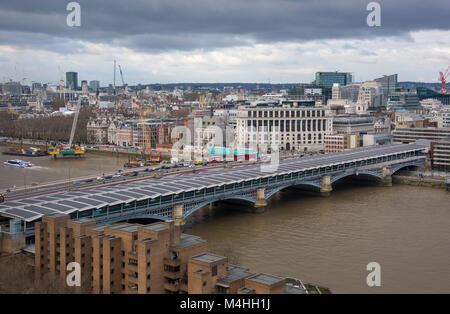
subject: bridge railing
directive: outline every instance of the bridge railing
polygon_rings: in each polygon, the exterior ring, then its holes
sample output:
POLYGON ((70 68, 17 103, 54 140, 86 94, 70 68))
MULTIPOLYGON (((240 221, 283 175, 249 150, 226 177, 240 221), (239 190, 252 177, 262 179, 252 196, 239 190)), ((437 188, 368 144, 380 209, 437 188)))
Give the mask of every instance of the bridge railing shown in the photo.
POLYGON ((184 214, 190 211, 190 204, 211 201, 221 198, 232 198, 232 196, 248 194, 254 193, 257 188, 269 186, 275 188, 289 184, 294 185, 303 181, 307 180, 311 181, 320 180, 323 175, 333 175, 350 169, 353 171, 360 167, 364 167, 372 165, 377 165, 391 161, 398 160, 400 164, 405 158, 417 157, 422 160, 424 156, 414 152, 399 154, 346 163, 339 165, 322 167, 315 169, 296 171, 284 174, 279 174, 269 177, 232 184, 225 185, 194 191, 185 192, 155 199, 147 199, 141 206, 134 202, 134 206, 124 208, 124 203, 118 212, 111 212, 108 210, 98 215, 93 214, 91 218, 102 220, 123 216, 125 217, 140 214, 151 214, 165 218, 172 216, 172 207, 179 204, 187 205, 183 212, 184 214))

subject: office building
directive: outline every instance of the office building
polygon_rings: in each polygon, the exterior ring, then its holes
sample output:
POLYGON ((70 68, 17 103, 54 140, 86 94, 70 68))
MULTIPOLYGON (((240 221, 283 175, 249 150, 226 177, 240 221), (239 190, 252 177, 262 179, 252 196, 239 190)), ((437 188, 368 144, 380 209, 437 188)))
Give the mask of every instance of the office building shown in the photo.
POLYGON ((433 127, 423 128, 418 128, 414 127, 412 128, 397 128, 392 132, 393 136, 395 142, 399 142, 406 143, 414 142, 417 140, 435 140, 433 141, 447 139, 450 135, 450 128, 437 128, 433 127))
POLYGON ((2 84, 2 93, 6 95, 14 96, 18 96, 22 94, 22 85, 18 82, 14 82, 10 81, 12 82, 7 82, 2 84))
POLYGON ((325 97, 325 101, 332 97, 332 90, 333 84, 337 83, 342 86, 352 83, 352 74, 345 72, 316 72, 315 79, 315 84, 323 89, 323 93, 325 97))
POLYGON ((89 86, 91 90, 96 91, 100 89, 100 82, 97 80, 93 80, 89 82, 89 86))
POLYGON ((78 90, 78 73, 76 72, 66 72, 66 88, 68 88, 70 90, 74 90, 74 91, 78 90))
POLYGON ((342 86, 352 83, 352 77, 351 73, 343 72, 316 72, 315 79, 315 84, 320 87, 325 88, 329 88, 330 90, 333 86, 333 84, 337 83, 342 86))
POLYGON ((369 117, 348 116, 346 117, 335 117, 333 120, 333 129, 336 134, 343 134, 347 135, 354 134, 358 134, 375 133, 375 117, 369 117))
POLYGON ((436 141, 432 141, 430 144, 430 148, 431 164, 433 169, 444 171, 450 171, 450 136, 449 138, 436 141))
POLYGON ((381 87, 380 83, 374 81, 369 82, 364 82, 360 84, 360 86, 357 103, 356 104, 356 114, 365 114, 369 112, 369 111, 373 112, 382 107, 382 102, 381 87))
POLYGON ((280 105, 270 105, 242 106, 238 108, 237 125, 237 143, 238 147, 251 147, 263 151, 265 147, 270 148, 271 145, 276 145, 279 150, 311 151, 320 151, 323 147, 324 136, 333 132, 332 118, 328 109, 323 106, 316 106, 314 101, 285 101, 280 105))
POLYGON ((448 106, 449 104, 450 106, 450 93, 446 94, 443 94, 429 88, 423 87, 417 87, 416 90, 419 100, 430 99, 434 99, 439 101, 443 104, 448 106))
POLYGON ((450 107, 443 109, 440 114, 442 118, 442 127, 445 128, 450 128, 450 107))
POLYGON ((387 98, 390 93, 395 91, 397 88, 398 78, 398 74, 394 74, 392 75, 384 75, 384 76, 380 78, 374 79, 374 81, 380 84, 381 104, 382 107, 386 108, 387 104, 387 98))
POLYGON ((401 110, 419 110, 422 108, 420 104, 418 95, 414 93, 408 92, 392 92, 388 97, 387 101, 387 105, 386 109, 391 112, 401 110))

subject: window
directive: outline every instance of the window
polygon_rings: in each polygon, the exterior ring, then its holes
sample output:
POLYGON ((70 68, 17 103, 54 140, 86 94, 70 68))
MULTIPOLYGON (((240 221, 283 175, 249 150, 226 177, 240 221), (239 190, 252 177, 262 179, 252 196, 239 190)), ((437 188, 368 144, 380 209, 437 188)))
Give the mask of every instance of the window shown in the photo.
POLYGON ((217 265, 216 265, 212 267, 212 276, 216 276, 217 274, 217 265))

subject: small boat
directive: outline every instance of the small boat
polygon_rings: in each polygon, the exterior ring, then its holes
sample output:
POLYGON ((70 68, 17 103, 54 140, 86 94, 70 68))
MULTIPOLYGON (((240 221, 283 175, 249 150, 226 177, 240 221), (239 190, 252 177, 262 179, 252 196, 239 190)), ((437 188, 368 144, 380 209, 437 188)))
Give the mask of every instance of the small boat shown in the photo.
POLYGON ((15 166, 23 168, 28 168, 34 166, 33 164, 27 161, 20 160, 16 159, 17 160, 8 160, 4 161, 4 164, 7 165, 15 166))

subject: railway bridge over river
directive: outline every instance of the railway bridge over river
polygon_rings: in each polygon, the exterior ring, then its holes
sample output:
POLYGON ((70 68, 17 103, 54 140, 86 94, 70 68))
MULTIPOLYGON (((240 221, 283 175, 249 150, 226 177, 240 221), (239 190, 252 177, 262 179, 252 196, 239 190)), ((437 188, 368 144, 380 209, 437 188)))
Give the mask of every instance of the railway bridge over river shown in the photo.
POLYGON ((332 190, 333 184, 341 179, 352 176, 372 179, 382 185, 388 186, 392 184, 391 175, 403 168, 413 166, 425 167, 427 144, 396 144, 358 148, 337 153, 282 160, 271 172, 263 171, 262 164, 257 164, 231 168, 211 169, 203 172, 169 176, 158 179, 152 179, 128 183, 120 183, 116 185, 10 201, 0 204, 0 217, 10 220, 10 232, 20 232, 32 236, 35 222, 45 215, 60 214, 70 215, 71 219, 94 218, 98 224, 107 223, 129 219, 150 218, 163 220, 174 219, 177 224, 182 225, 185 219, 203 206, 217 201, 238 200, 252 204, 256 208, 263 208, 271 196, 280 191, 289 187, 308 188, 327 196, 332 190))

